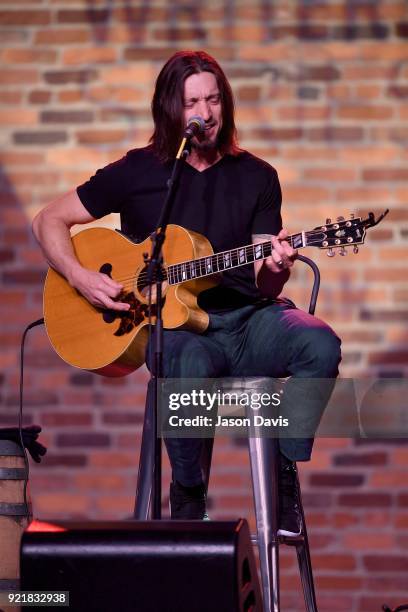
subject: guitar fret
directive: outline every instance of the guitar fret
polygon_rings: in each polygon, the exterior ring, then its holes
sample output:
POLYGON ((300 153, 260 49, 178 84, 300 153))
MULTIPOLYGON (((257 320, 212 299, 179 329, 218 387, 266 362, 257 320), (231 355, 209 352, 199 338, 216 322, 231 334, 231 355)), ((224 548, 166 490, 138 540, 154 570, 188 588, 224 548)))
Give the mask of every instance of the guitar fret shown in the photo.
POLYGON ((258 244, 254 246, 254 258, 257 259, 261 259, 263 256, 263 251, 262 244, 258 244))
MULTIPOLYGON (((175 284, 184 282, 191 279, 198 278, 220 272, 264 259, 271 255, 272 249, 272 245, 270 241, 249 245, 214 254, 214 255, 173 265, 168 268, 169 280, 170 284, 175 284)), ((307 245, 307 232, 303 232, 286 237, 286 239, 293 248, 299 248, 307 245)))

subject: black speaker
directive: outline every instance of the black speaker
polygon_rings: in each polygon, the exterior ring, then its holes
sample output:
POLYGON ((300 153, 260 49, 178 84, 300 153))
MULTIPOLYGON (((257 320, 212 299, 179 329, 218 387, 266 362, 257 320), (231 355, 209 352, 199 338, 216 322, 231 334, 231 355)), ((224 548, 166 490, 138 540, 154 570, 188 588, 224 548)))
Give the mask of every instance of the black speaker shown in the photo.
MULTIPOLYGON (((233 522, 185 521, 61 522, 54 523, 56 530, 25 531, 22 538, 21 553, 21 591, 69 591, 69 610, 77 612, 213 612, 261 612, 262 607, 260 590, 248 525, 244 518, 233 522)), ((61 610, 59 605, 50 608, 61 610)))

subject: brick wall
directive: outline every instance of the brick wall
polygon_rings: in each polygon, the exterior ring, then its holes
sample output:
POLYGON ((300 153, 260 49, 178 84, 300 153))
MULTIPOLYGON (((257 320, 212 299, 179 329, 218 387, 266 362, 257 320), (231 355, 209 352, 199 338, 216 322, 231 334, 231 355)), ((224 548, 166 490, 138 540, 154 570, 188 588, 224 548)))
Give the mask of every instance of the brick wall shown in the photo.
MULTIPOLYGON (((174 51, 185 47, 206 49, 221 61, 235 91, 241 145, 271 162, 279 171, 283 188, 285 225, 293 232, 320 224, 328 217, 392 210, 381 226, 370 232, 360 254, 328 259, 323 252, 310 252, 321 268, 323 285, 317 313, 330 323, 343 339, 342 376, 406 376, 408 367, 407 209, 408 25, 406 1, 270 1, 189 3, 178 1, 1 0, 0 7, 0 100, 1 146, 0 211, 1 344, 0 363, 1 423, 16 424, 18 408, 18 346, 23 326, 40 316, 45 265, 30 232, 30 218, 47 202, 87 178, 95 170, 145 142, 151 132, 149 105, 155 77, 164 60, 174 51)), ((32 466, 31 483, 36 517, 121 518, 131 514, 143 412, 145 371, 124 379, 103 379, 65 366, 51 350, 43 328, 36 328, 28 339, 25 382, 25 423, 41 423, 48 454, 42 464, 32 466)), ((302 478, 321 610, 380 610, 383 601, 395 605, 408 599, 406 576, 408 565, 408 492, 406 487, 407 441, 343 439, 318 439, 312 463, 302 466, 302 478)), ((216 440, 211 494, 212 518, 252 516, 249 472, 245 448, 226 439, 216 440)), ((301 597, 293 550, 283 554, 282 571, 284 609, 302 610, 301 597)), ((305 304, 309 275, 299 264, 287 294, 305 304)), ((165 480, 170 474, 165 460, 165 480)))

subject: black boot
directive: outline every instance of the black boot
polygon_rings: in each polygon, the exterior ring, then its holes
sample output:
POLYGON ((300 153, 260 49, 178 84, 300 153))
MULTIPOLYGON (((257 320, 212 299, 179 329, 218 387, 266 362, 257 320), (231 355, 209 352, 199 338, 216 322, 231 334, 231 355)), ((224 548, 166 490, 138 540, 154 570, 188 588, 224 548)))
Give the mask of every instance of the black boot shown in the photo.
POLYGON ((182 485, 177 481, 175 481, 170 483, 170 499, 171 519, 186 520, 202 520, 206 518, 206 498, 205 485, 202 483, 198 485, 190 487, 182 485))

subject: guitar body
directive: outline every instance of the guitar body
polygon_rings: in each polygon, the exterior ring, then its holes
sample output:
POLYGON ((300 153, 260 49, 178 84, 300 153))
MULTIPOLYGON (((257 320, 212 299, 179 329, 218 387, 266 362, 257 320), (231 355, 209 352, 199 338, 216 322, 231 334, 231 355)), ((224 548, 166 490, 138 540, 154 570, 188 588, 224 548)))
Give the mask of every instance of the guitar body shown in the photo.
MULTIPOLYGON (((131 305, 130 313, 120 313, 99 309, 93 306, 57 272, 50 268, 47 275, 44 290, 44 315, 46 328, 51 344, 60 357, 70 365, 108 376, 123 376, 133 371, 144 363, 148 334, 148 295, 143 280, 146 270, 143 254, 151 252, 150 238, 137 245, 116 231, 104 228, 90 228, 79 233, 71 239, 78 260, 85 268, 106 273, 125 286, 119 301, 128 301, 131 305)), ((163 324, 165 328, 187 330, 202 333, 208 327, 209 315, 198 307, 197 298, 200 292, 216 285, 217 281, 214 276, 192 280, 176 285, 164 284, 163 324)), ((176 225, 168 225, 163 251, 164 267, 214 254, 209 241, 201 235, 176 225)))

